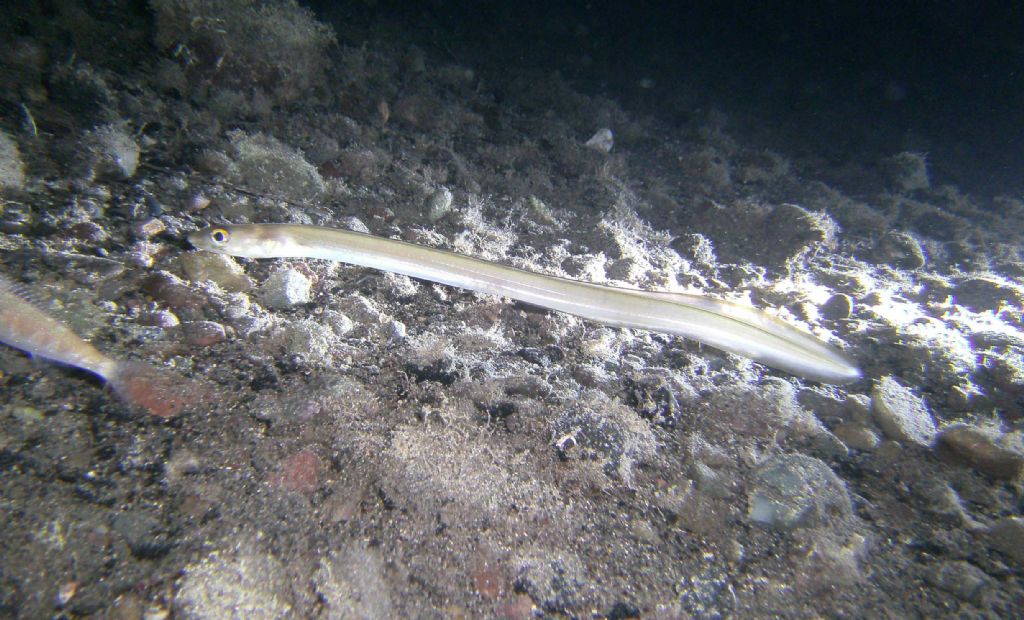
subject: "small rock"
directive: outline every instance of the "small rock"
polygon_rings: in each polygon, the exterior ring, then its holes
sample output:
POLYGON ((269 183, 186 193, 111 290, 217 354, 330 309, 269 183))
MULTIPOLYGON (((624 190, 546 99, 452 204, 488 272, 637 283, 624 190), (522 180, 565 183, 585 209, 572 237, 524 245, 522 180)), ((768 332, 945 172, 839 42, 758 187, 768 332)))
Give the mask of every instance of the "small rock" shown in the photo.
POLYGON ((823 462, 810 456, 792 454, 771 457, 755 474, 748 505, 748 518, 755 523, 772 529, 783 530, 824 525, 836 517, 846 519, 853 511, 845 483, 823 462))
POLYGON ((889 232, 881 238, 875 248, 875 256, 871 259, 878 264, 887 264, 898 269, 916 270, 922 268, 926 262, 925 254, 917 240, 909 234, 898 232, 889 232))
POLYGON ((282 460, 280 472, 272 478, 272 482, 286 490, 307 495, 317 490, 320 483, 320 474, 322 467, 321 459, 311 450, 302 450, 282 460))
POLYGON ((944 562, 934 567, 926 576, 927 581, 933 585, 952 594, 962 600, 976 604, 980 603, 982 589, 987 585, 990 579, 981 569, 965 561, 953 561, 951 562, 944 562))
POLYGON ((588 581, 583 563, 571 552, 560 553, 553 549, 546 549, 519 559, 515 567, 515 589, 526 593, 543 608, 550 612, 564 612, 578 604, 588 581))
POLYGON ((850 394, 844 402, 843 413, 843 418, 865 425, 869 424, 873 418, 871 397, 865 394, 850 394))
POLYGON ((190 213, 196 213, 205 209, 212 204, 212 200, 204 194, 200 193, 196 193, 191 196, 185 204, 184 207, 185 212, 190 213))
POLYGON ((869 429, 857 423, 843 423, 838 425, 832 430, 833 434, 841 440, 848 448, 863 451, 871 451, 878 445, 879 439, 877 435, 869 429))
POLYGON ((1020 290, 1009 283, 993 277, 982 277, 977 276, 966 279, 955 286, 954 293, 956 302, 976 312, 991 311, 997 311, 1006 306, 1020 306, 1024 300, 1020 290))
POLYGON ((104 228, 93 222, 84 222, 73 225, 67 231, 68 236, 92 244, 98 244, 107 240, 110 235, 104 228))
POLYGON ((285 566, 272 554, 259 551, 250 541, 234 542, 235 550, 212 551, 205 558, 185 567, 178 582, 174 600, 175 616, 186 618, 283 618, 293 616, 297 613, 291 601, 291 591, 285 566))
POLYGON ((134 236, 139 238, 148 239, 161 233, 166 230, 166 224, 161 220, 157 218, 148 218, 148 219, 134 223, 132 227, 132 232, 134 236))
POLYGON ((439 117, 442 109, 431 99, 421 94, 414 94, 397 100, 392 109, 393 115, 397 120, 423 130, 430 129, 439 125, 441 121, 439 117))
POLYGON ((835 240, 836 223, 826 214, 809 210, 795 204, 783 203, 773 208, 763 222, 763 238, 759 238, 758 259, 767 265, 781 265, 790 260, 805 256, 818 248, 826 248, 834 246, 835 240))
POLYGON ((360 505, 364 498, 364 492, 360 491, 353 492, 339 485, 327 497, 322 505, 321 511, 328 522, 336 524, 350 521, 359 514, 360 505))
POLYGON ((74 596, 77 591, 79 584, 77 581, 70 581, 64 583, 59 586, 56 598, 56 603, 57 607, 64 607, 74 596))
POLYGON ((148 276, 142 281, 141 286, 142 291, 156 300, 175 310, 201 308, 204 302, 202 298, 191 290, 183 281, 169 272, 159 271, 148 276))
POLYGON ((1024 470, 1024 456, 996 444, 991 437, 978 429, 963 425, 957 425, 945 429, 939 434, 937 444, 941 453, 955 462, 972 468, 992 478, 1000 480, 1012 480, 1020 477, 1024 470))
POLYGON ((902 192, 908 192, 930 187, 930 180, 925 156, 921 153, 909 152, 901 152, 882 161, 882 167, 889 182, 893 189, 902 192))
POLYGON ((520 593, 513 596, 510 600, 495 607, 495 617, 505 620, 527 620, 534 617, 537 609, 529 595, 520 593))
POLYGON ((259 133, 247 134, 240 130, 233 130, 229 135, 236 155, 230 177, 232 181, 264 194, 289 196, 292 200, 313 202, 327 189, 324 181, 315 167, 306 160, 303 153, 271 136, 259 133))
POLYGON ((18 149, 17 142, 4 131, 0 131, 0 189, 20 189, 24 187, 26 179, 23 162, 18 149))
POLYGON ((843 320, 851 317, 853 309, 853 299, 848 295, 840 293, 832 296, 822 305, 821 310, 822 315, 831 320, 843 320))
POLYGON ((204 347, 215 345, 226 340, 227 336, 224 326, 218 323, 210 321, 195 321, 185 325, 184 332, 185 342, 191 346, 204 347))
MULTIPOLYGON (((359 618, 365 620, 383 620, 402 616, 407 607, 395 608, 392 598, 390 572, 393 568, 392 560, 385 561, 377 549, 358 543, 351 543, 333 550, 320 560, 320 567, 312 576, 312 584, 322 612, 319 616, 325 618, 359 618)), ((404 601, 403 592, 397 590, 394 597, 404 601)))
POLYGON ((179 318, 172 312, 168 310, 143 311, 139 316, 138 321, 140 325, 152 327, 169 328, 174 327, 180 324, 179 318))
POLYGON ((731 476, 725 475, 705 464, 697 462, 692 465, 689 470, 688 475, 696 484, 697 489, 713 497, 720 499, 724 499, 732 496, 734 492, 733 488, 735 484, 731 476))
POLYGON ((384 327, 385 332, 391 341, 396 342, 401 342, 405 340, 407 336, 407 328, 403 322, 396 320, 390 320, 384 327))
POLYGON ((990 527, 988 533, 988 540, 991 547, 1005 554, 1017 563, 1018 567, 1024 567, 1024 518, 1018 517, 1007 517, 1000 520, 990 527))
POLYGON ((216 150, 208 149, 199 153, 193 157, 191 162, 197 171, 210 176, 218 176, 227 174, 231 170, 232 164, 230 157, 226 154, 216 150))
POLYGON ((452 192, 445 187, 441 187, 432 192, 427 198, 424 203, 424 208, 430 221, 435 222, 440 219, 450 211, 452 206, 453 198, 452 192))
POLYGON ((891 377, 887 376, 877 382, 872 393, 873 403, 873 418, 888 438, 898 441, 915 443, 924 446, 931 446, 937 431, 934 421, 925 402, 891 377))
POLYGON ((313 281, 299 270, 288 268, 274 273, 264 284, 261 289, 263 303, 269 308, 284 309, 311 302, 313 281))
POLYGON ((300 356, 310 363, 327 363, 332 357, 333 346, 336 339, 336 335, 330 326, 313 319, 306 318, 288 322, 284 332, 286 350, 293 355, 300 356))
POLYGON ((380 175, 380 165, 379 158, 372 150, 366 149, 353 148, 344 150, 336 159, 323 165, 320 173, 332 178, 342 178, 363 183, 371 181, 380 175))
POLYGON ((225 255, 196 251, 181 255, 180 260, 182 268, 189 279, 194 282, 211 281, 227 292, 248 292, 253 286, 252 280, 245 273, 241 266, 232 258, 225 255))
POLYGON ((418 291, 418 285, 410 278, 404 275, 388 272, 382 275, 382 285, 387 288, 389 293, 399 299, 408 300, 414 297, 418 291))
POLYGON ((505 592, 505 587, 508 580, 505 575, 500 564, 494 561, 479 561, 472 569, 470 574, 475 591, 482 598, 486 600, 494 600, 500 598, 505 592))
POLYGON ((970 517, 966 512, 961 497, 948 483, 938 480, 921 480, 912 486, 913 493, 926 512, 931 514, 937 521, 943 521, 953 524, 964 524, 970 522, 970 517))
POLYGON ((151 616, 146 615, 147 607, 145 600, 131 591, 118 597, 101 615, 105 620, 150 620, 151 616))
POLYGON ((167 529, 156 516, 139 510, 119 513, 113 520, 112 529, 117 534, 127 543, 133 555, 143 559, 160 557, 168 552, 174 543, 167 529))
POLYGON ((607 472, 615 471, 628 488, 632 488, 634 483, 634 466, 655 457, 657 443, 653 431, 633 409, 616 400, 601 400, 595 395, 580 400, 575 406, 557 416, 551 423, 552 443, 563 458, 602 462, 607 472))
POLYGON ((612 149, 614 145, 614 138, 611 129, 607 128, 601 128, 585 143, 586 147, 598 152, 609 153, 612 149))
MULTIPOLYGON (((16 234, 27 231, 33 223, 34 215, 30 207, 15 203, 7 203, 0 211, 0 232, 11 234, 16 234)), ((0 160, 0 166, 4 165, 0 160)))
POLYGON ((13 405, 10 410, 11 414, 17 421, 27 424, 34 424, 42 422, 46 419, 42 411, 30 406, 24 405, 13 405))
POLYGON ((124 126, 111 124, 94 129, 88 132, 83 139, 83 148, 85 176, 89 178, 120 180, 127 179, 134 175, 137 169, 141 152, 139 146, 124 126))

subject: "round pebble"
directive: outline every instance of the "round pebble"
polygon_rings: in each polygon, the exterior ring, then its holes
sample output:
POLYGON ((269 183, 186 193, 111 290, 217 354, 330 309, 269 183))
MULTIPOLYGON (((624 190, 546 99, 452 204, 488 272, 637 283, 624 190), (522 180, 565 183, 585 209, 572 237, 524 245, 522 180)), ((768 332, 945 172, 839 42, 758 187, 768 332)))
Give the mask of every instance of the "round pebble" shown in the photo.
POLYGON ((842 320, 850 318, 853 310, 853 299, 848 295, 840 293, 829 298, 821 308, 822 315, 831 320, 842 320))
POLYGON ((295 269, 284 269, 273 274, 264 284, 261 290, 263 303, 269 308, 284 309, 311 302, 313 282, 303 273, 295 269))
POLYGON ((846 519, 852 512, 851 502, 844 482, 823 461, 804 455, 792 454, 772 457, 755 473, 753 487, 748 504, 748 518, 756 524, 773 529, 786 530, 824 525, 834 517, 846 519))
POLYGON ((884 377, 877 382, 872 393, 874 420, 889 439, 930 447, 938 430, 925 402, 891 377, 884 377))

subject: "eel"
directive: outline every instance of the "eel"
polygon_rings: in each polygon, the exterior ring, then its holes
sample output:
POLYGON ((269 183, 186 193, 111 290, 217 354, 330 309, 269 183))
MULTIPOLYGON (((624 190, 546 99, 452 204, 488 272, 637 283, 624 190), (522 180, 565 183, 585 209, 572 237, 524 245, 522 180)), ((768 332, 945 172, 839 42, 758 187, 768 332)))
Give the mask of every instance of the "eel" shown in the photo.
POLYGON ((171 373, 141 362, 120 360, 109 357, 81 338, 64 324, 43 312, 31 302, 33 295, 27 288, 0 275, 0 342, 34 356, 83 369, 105 380, 119 396, 131 405, 140 407, 159 417, 172 417, 206 397, 203 388, 171 373))
POLYGON ((841 384, 861 379, 861 370, 838 349, 805 332, 756 309, 700 295, 649 291, 596 284, 536 273, 448 251, 362 233, 316 226, 287 224, 247 224, 209 227, 189 234, 187 239, 197 248, 230 256, 253 258, 309 258, 344 262, 512 299, 548 309, 560 311, 612 326, 640 329, 679 335, 812 381, 841 384))

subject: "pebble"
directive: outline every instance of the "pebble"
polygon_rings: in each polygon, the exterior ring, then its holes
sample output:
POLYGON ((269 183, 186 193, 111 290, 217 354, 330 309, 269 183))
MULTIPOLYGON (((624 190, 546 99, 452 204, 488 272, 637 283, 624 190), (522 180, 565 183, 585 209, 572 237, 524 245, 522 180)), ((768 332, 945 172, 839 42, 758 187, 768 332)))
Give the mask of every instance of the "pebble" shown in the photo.
POLYGON ((424 203, 424 209, 427 213, 427 217, 431 222, 435 222, 445 216, 451 209, 453 198, 452 192, 444 186, 433 191, 427 198, 424 203))
POLYGON ((32 424, 43 422, 45 419, 43 412, 33 407, 25 405, 13 405, 10 411, 12 415, 18 422, 32 424))
POLYGON ((978 429, 965 425, 956 425, 945 429, 938 435, 937 447, 943 455, 958 463, 974 469, 992 478, 1000 480, 1013 480, 1019 478, 1024 471, 1024 455, 1015 452, 997 445, 989 435, 978 429))
MULTIPOLYGON (((404 617, 403 611, 408 611, 402 599, 402 607, 398 608, 392 601, 392 573, 395 563, 389 558, 386 562, 377 549, 353 542, 345 546, 338 545, 324 557, 320 558, 320 567, 312 576, 312 585, 319 603, 318 610, 323 612, 316 615, 325 618, 356 618, 371 620, 404 617)), ((437 617, 453 617, 446 615, 434 612, 437 617)), ((393 596, 398 597, 405 594, 399 591, 393 596)))
POLYGON ((161 233, 165 232, 167 228, 165 223, 161 220, 157 218, 149 218, 142 221, 136 222, 132 225, 132 232, 135 237, 139 238, 148 239, 161 233))
POLYGON ((756 239, 760 242, 751 246, 756 248, 759 262, 770 265, 782 265, 788 261, 805 255, 820 247, 830 247, 834 245, 836 224, 827 215, 811 211, 795 204, 783 203, 774 207, 763 223, 763 236, 756 239))
POLYGON ((691 465, 688 475, 695 483, 697 489, 715 498, 722 499, 730 497, 734 492, 733 488, 735 483, 732 477, 723 474, 703 463, 698 462, 691 465))
POLYGON ((857 423, 842 423, 832 429, 833 434, 841 440, 848 448, 863 451, 871 451, 878 445, 879 439, 877 435, 869 429, 857 423))
POLYGON ((181 279, 166 271, 160 271, 151 274, 142 280, 141 287, 142 291, 154 299, 175 310, 200 308, 204 303, 203 299, 192 291, 181 279))
POLYGON ((977 604, 981 603, 981 593, 985 586, 989 583, 990 579, 981 569, 965 561, 952 561, 939 563, 930 572, 925 575, 927 581, 933 585, 953 595, 962 600, 977 604))
POLYGON ((273 478, 273 482, 285 490, 307 495, 316 491, 320 484, 320 473, 322 469, 321 459, 313 452, 309 450, 302 450, 282 460, 280 473, 273 478))
POLYGON ((384 328, 390 340, 394 342, 403 342, 407 337, 407 327, 403 322, 396 320, 390 320, 384 328))
POLYGON ((109 234, 104 228, 93 222, 81 222, 70 227, 67 232, 68 236, 92 244, 100 244, 109 239, 109 234))
POLYGON ((143 311, 139 316, 138 323, 141 325, 152 327, 169 328, 174 327, 180 324, 179 318, 172 312, 168 310, 160 310, 143 311))
POLYGON ((826 524, 835 517, 846 518, 852 513, 852 505, 845 484, 824 462, 812 457, 796 454, 773 456, 761 466, 754 475, 753 488, 748 501, 748 518, 755 523, 765 527, 783 531, 806 527, 815 527, 826 524))
POLYGON ((337 158, 321 167, 322 175, 334 178, 342 178, 359 182, 370 182, 381 174, 381 165, 378 157, 372 150, 366 149, 353 148, 344 150, 337 158))
POLYGON ((17 142, 4 131, 0 131, 0 188, 21 189, 25 184, 26 177, 23 163, 17 146, 17 142))
POLYGON ((138 144, 123 125, 106 125, 89 131, 83 139, 84 166, 90 169, 90 177, 99 179, 120 180, 128 179, 134 175, 138 166, 141 151, 138 144))
POLYGON ((843 320, 851 317, 853 310, 853 299, 848 295, 840 293, 830 297, 821 307, 821 311, 822 315, 831 320, 843 320))
POLYGON ((296 612, 291 600, 286 568, 274 555, 257 549, 254 544, 244 541, 234 543, 234 551, 213 551, 204 558, 185 567, 178 580, 173 603, 176 617, 194 620, 201 618, 279 618, 294 617, 296 612))
POLYGON ((554 549, 547 549, 536 554, 522 558, 516 564, 514 581, 517 587, 527 594, 542 607, 552 612, 565 611, 578 605, 584 593, 584 585, 587 581, 584 565, 576 555, 569 551, 561 552, 554 549))
POLYGON ((1020 306, 1024 299, 1019 289, 1009 284, 990 277, 976 277, 966 279, 955 286, 954 293, 956 302, 976 312, 991 311, 996 311, 1005 306, 1020 306))
POLYGON ((197 251, 183 254, 180 258, 182 268, 189 279, 194 282, 210 281, 216 284, 222 289, 228 292, 247 292, 252 289, 253 284, 251 279, 246 275, 242 267, 232 258, 225 255, 197 251))
POLYGON ((312 300, 312 291, 313 283, 311 279, 301 272, 295 269, 290 268, 275 272, 261 287, 262 301, 266 307, 274 309, 284 309, 308 303, 312 300))
POLYGON ((114 518, 112 524, 112 530, 126 543, 134 556, 143 559, 160 557, 166 554, 174 544, 174 539, 170 531, 155 515, 136 509, 137 510, 118 513, 114 518))
POLYGON ((1024 568, 1024 518, 1018 517, 1005 517, 989 527, 988 536, 989 545, 1014 560, 1019 567, 1024 568))
POLYGON ((611 129, 607 128, 601 128, 585 143, 586 147, 601 153, 609 153, 612 149, 614 145, 614 138, 611 129))
POLYGON ((4 206, 0 214, 0 232, 11 234, 17 234, 28 230, 33 223, 34 215, 30 208, 24 205, 11 203, 4 206))
POLYGON ((872 393, 873 403, 873 416, 876 423, 890 439, 902 442, 915 443, 924 446, 931 446, 937 431, 935 423, 924 401, 915 395, 907 388, 901 385, 890 376, 886 376, 877 382, 872 393))
POLYGON ((200 347, 205 347, 217 344, 226 340, 227 334, 224 326, 218 323, 210 321, 195 321, 186 324, 184 327, 184 334, 185 342, 190 345, 200 347))
POLYGON ((142 598, 132 592, 128 592, 115 599, 102 615, 105 620, 141 620, 149 617, 144 614, 146 614, 146 603, 142 598))
POLYGON ((902 192, 911 192, 917 190, 929 188, 931 184, 927 167, 927 161, 924 154, 913 152, 902 152, 882 160, 881 165, 888 181, 895 190, 902 192))
POLYGON ((922 268, 926 262, 925 254, 918 241, 908 234, 897 232, 889 232, 881 238, 875 248, 876 255, 874 262, 891 265, 896 268, 914 270, 922 268))

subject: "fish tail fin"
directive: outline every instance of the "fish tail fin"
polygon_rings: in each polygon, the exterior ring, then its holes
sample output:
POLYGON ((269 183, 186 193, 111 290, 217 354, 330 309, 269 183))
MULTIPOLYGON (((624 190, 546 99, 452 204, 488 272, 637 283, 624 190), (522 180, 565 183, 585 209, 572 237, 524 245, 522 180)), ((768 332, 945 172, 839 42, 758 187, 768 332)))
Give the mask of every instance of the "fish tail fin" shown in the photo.
POLYGON ((205 384, 189 380, 164 369, 160 369, 142 362, 127 361, 119 363, 116 372, 109 378, 109 384, 120 397, 130 404, 145 409, 150 413, 159 417, 170 418, 202 405, 210 403, 211 391, 205 384))

